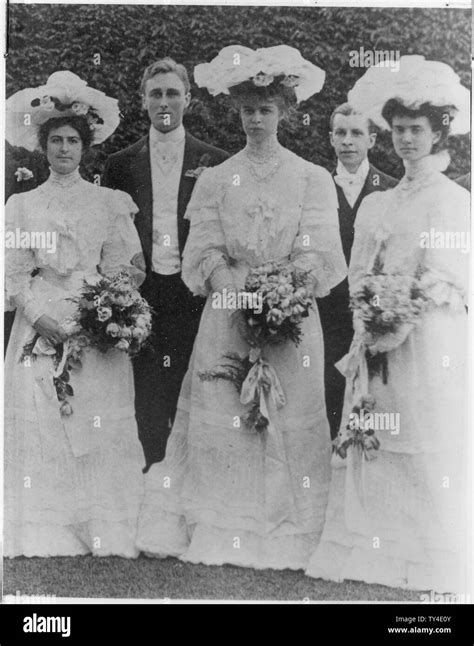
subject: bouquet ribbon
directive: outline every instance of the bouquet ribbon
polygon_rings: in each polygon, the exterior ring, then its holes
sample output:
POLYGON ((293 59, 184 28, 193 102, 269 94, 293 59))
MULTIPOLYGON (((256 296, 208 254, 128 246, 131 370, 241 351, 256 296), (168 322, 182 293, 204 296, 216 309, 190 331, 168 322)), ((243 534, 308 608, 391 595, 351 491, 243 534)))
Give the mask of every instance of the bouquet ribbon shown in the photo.
POLYGON ((240 400, 245 405, 259 399, 261 413, 268 419, 265 442, 265 517, 266 531, 270 532, 285 521, 295 521, 295 504, 282 432, 280 428, 272 422, 272 417, 269 411, 269 404, 279 408, 285 405, 286 399, 276 371, 267 361, 259 358, 251 368, 242 386, 240 400))
POLYGON ((61 360, 55 372, 54 373, 54 377, 59 377, 62 373, 64 369, 68 357, 69 345, 69 339, 66 339, 63 343, 63 352, 61 360))
POLYGON ((353 401, 355 402, 362 397, 369 393, 369 379, 367 362, 366 357, 366 351, 367 347, 361 336, 356 338, 355 336, 348 353, 334 365, 346 378, 352 385, 353 401))
POLYGON ((262 398, 265 391, 268 391, 277 408, 280 408, 286 404, 286 399, 276 371, 268 362, 263 359, 259 358, 253 365, 249 371, 245 380, 242 385, 240 400, 243 405, 249 404, 258 397, 262 398))
MULTIPOLYGON (((68 418, 62 418, 54 384, 54 378, 59 376, 63 372, 69 348, 69 342, 66 338, 64 342, 62 358, 57 368, 53 369, 50 364, 46 368, 43 362, 34 362, 35 382, 34 394, 38 420, 40 440, 43 454, 49 458, 58 456, 62 450, 64 433, 68 438, 74 457, 79 457, 89 452, 89 438, 84 435, 84 423, 79 420, 68 418)), ((37 356, 50 356, 55 354, 56 349, 47 341, 40 336, 32 351, 37 356)))

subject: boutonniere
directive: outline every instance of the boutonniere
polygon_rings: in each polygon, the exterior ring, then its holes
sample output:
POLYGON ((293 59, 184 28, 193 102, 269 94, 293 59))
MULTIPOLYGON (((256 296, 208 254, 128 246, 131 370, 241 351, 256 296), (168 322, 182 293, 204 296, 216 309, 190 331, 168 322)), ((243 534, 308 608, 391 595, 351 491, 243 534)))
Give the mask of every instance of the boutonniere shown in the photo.
POLYGON ((27 168, 25 167, 19 167, 14 173, 17 180, 17 182, 27 181, 33 178, 34 176, 33 172, 27 168))
POLYGON ((193 178, 198 179, 201 174, 205 169, 209 167, 210 160, 210 156, 208 153, 204 153, 200 159, 198 165, 195 169, 190 169, 185 172, 185 177, 189 177, 193 178))

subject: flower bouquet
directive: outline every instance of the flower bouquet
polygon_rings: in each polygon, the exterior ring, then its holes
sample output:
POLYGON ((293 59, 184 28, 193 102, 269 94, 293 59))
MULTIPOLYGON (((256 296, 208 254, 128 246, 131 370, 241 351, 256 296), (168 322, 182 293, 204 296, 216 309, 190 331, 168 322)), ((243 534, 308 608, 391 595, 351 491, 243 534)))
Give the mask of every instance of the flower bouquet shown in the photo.
POLYGON ((53 346, 38 334, 24 346, 20 361, 28 357, 33 359, 40 355, 52 355, 54 370, 53 382, 60 405, 61 415, 67 416, 72 414, 73 410, 67 398, 75 394, 70 381, 70 372, 81 368, 81 356, 85 347, 94 347, 104 353, 112 349, 126 352, 130 356, 134 356, 144 347, 151 332, 151 308, 136 288, 128 272, 123 271, 112 277, 103 277, 94 284, 84 281, 80 296, 71 300, 77 304, 77 313, 72 317, 68 317, 59 323, 65 338, 63 343, 53 346))
POLYGON ((135 356, 139 352, 150 335, 152 322, 151 309, 147 302, 140 294, 128 272, 123 271, 111 278, 103 277, 96 283, 92 284, 85 281, 79 299, 74 299, 78 304, 78 313, 76 319, 89 341, 88 345, 96 347, 99 351, 104 352, 114 348, 125 351, 131 356, 135 356))
POLYGON ((369 392, 369 379, 380 373, 384 384, 388 383, 388 364, 387 353, 401 345, 415 326, 419 324, 426 307, 428 298, 422 282, 423 271, 419 268, 414 276, 401 274, 387 274, 377 270, 364 276, 351 295, 350 306, 352 310, 355 336, 349 354, 340 362, 346 364, 341 369, 357 388, 349 422, 338 434, 333 443, 333 450, 344 458, 350 445, 358 446, 362 451, 366 459, 371 459, 373 451, 379 448, 381 442, 375 437, 373 428, 365 428, 364 424, 354 424, 353 420, 359 418, 364 411, 371 411, 375 405, 375 400, 369 392))
POLYGON ((416 276, 397 274, 386 274, 381 272, 368 274, 363 278, 351 295, 350 306, 353 312, 354 329, 356 334, 361 338, 367 349, 366 355, 370 377, 382 371, 383 382, 387 383, 388 373, 387 352, 394 349, 403 343, 414 326, 418 324, 425 309, 427 300, 420 282, 421 273, 417 272, 416 276))
POLYGON ((309 309, 313 307, 311 280, 308 272, 299 271, 288 265, 269 262, 261 266, 250 269, 245 282, 244 291, 258 295, 259 307, 251 307, 239 310, 237 314, 238 331, 250 347, 248 355, 244 356, 230 352, 223 356, 228 362, 219 364, 210 370, 200 371, 199 376, 203 380, 225 379, 231 381, 240 393, 240 399, 243 404, 250 404, 250 409, 243 419, 245 425, 258 431, 264 431, 268 426, 269 420, 262 411, 263 395, 269 393, 278 407, 284 405, 285 397, 275 371, 263 356, 265 347, 290 341, 298 345, 302 337, 301 324, 303 318, 309 316, 309 309))
POLYGON ((267 344, 281 344, 289 340, 298 345, 301 339, 301 323, 303 318, 308 316, 313 303, 311 290, 308 279, 308 272, 297 271, 290 266, 273 263, 268 263, 259 267, 250 269, 244 288, 246 292, 258 294, 263 307, 257 309, 251 308, 241 310, 240 329, 242 335, 252 347, 262 348, 267 344))

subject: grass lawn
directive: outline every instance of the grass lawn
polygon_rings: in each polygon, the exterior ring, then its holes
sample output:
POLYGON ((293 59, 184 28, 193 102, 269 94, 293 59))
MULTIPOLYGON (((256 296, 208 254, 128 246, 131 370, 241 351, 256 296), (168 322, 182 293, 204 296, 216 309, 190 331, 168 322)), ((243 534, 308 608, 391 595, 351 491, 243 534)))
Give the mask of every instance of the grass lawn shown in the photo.
POLYGON ((256 600, 339 601, 405 601, 420 602, 420 592, 395 589, 380 585, 350 581, 335 583, 307 577, 301 571, 281 570, 256 570, 228 565, 222 566, 209 566, 183 563, 174 558, 152 559, 142 556, 134 560, 115 557, 103 557, 82 556, 78 557, 31 558, 21 557, 4 560, 3 594, 40 595, 54 595, 58 597, 163 599, 256 600))

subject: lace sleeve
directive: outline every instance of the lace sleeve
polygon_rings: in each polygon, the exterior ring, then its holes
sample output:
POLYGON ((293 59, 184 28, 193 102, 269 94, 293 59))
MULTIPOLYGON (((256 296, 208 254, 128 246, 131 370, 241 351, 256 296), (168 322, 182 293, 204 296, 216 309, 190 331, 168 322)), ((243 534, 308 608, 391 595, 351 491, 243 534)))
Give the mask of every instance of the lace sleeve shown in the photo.
POLYGON ((13 310, 18 307, 23 310, 24 315, 32 326, 46 311, 35 298, 31 290, 31 274, 36 267, 34 251, 30 248, 18 248, 17 232, 30 230, 27 221, 25 193, 12 195, 6 204, 5 215, 5 310, 13 310))
POLYGON ((328 171, 311 163, 308 174, 301 219, 298 232, 292 248, 291 260, 296 268, 305 271, 310 271, 314 281, 314 293, 316 297, 322 297, 328 295, 332 287, 340 283, 347 276, 347 268, 341 244, 337 211, 337 193, 332 179, 328 171))
POLYGON ((182 276, 183 280, 193 294, 206 297, 212 289, 218 291, 225 287, 230 288, 234 286, 234 280, 228 265, 228 256, 226 242, 219 215, 219 207, 223 189, 219 183, 216 169, 210 168, 203 172, 197 182, 187 209, 185 217, 190 220, 190 232, 184 250, 182 268, 182 276))
POLYGON ((99 268, 102 274, 111 276, 122 270, 126 270, 134 276, 137 285, 141 284, 146 276, 138 267, 142 254, 142 250, 140 240, 134 224, 134 215, 138 212, 138 208, 128 194, 122 191, 102 188, 108 191, 107 200, 109 211, 109 221, 107 237, 102 247, 100 264, 99 268))

